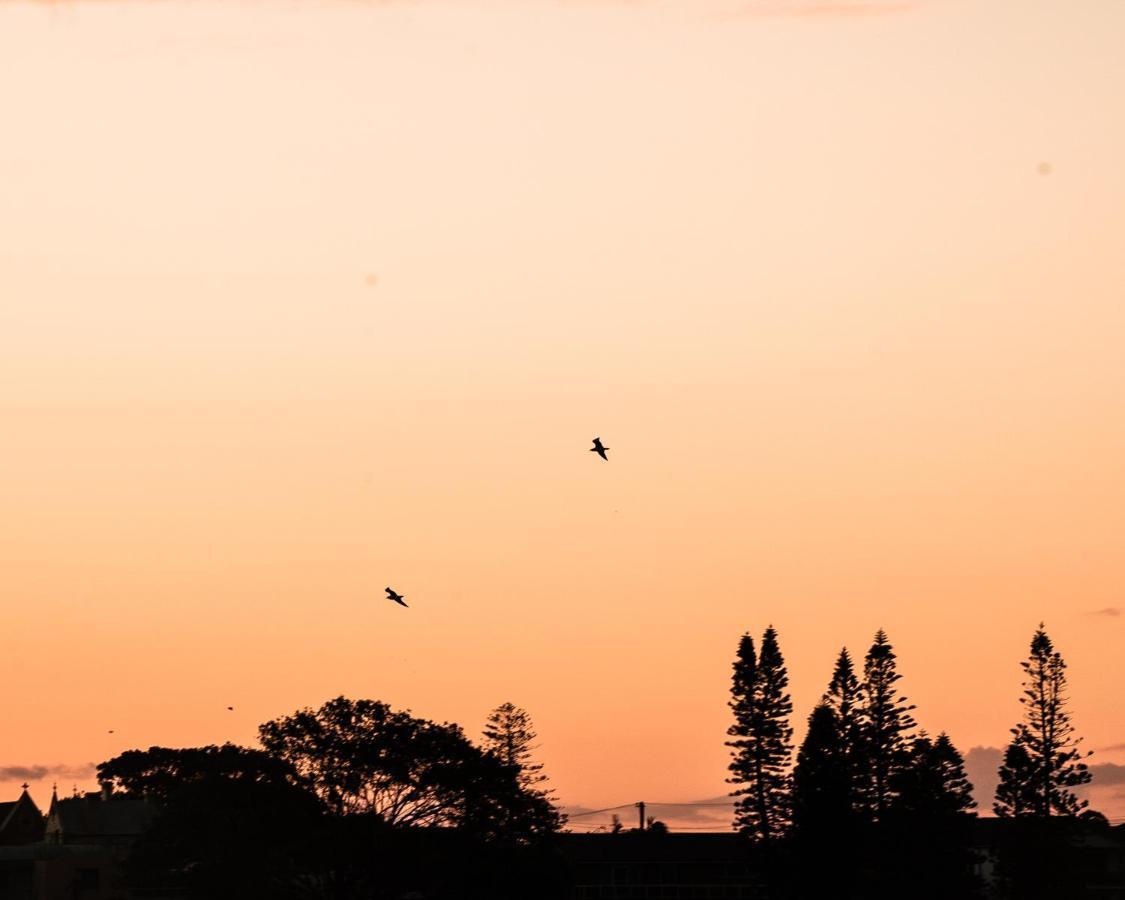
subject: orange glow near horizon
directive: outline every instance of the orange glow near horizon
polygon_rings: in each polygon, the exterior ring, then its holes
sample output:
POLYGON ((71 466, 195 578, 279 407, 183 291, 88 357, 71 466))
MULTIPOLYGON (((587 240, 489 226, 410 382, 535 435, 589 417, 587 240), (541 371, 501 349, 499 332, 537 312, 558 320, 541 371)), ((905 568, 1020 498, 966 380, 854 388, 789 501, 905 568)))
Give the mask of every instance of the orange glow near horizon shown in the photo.
MULTIPOLYGON (((1075 724, 1100 763, 1125 763, 1120 693, 1125 626, 1125 301, 1125 124, 1114 114, 1125 88, 1122 4, 993 3, 613 2, 134 2, 0 3, 0 412, 4 425, 0 535, 6 613, 0 675, 8 688, 1 774, 45 766, 32 791, 41 804, 86 766, 132 747, 254 741, 258 723, 340 694, 373 698, 478 732, 489 709, 509 699, 532 712, 547 772, 565 805, 700 800, 726 792, 729 671, 740 633, 776 625, 790 669, 798 736, 843 644, 860 661, 877 627, 889 631, 920 726, 949 732, 960 749, 1002 746, 1019 714, 1020 662, 1041 619, 1068 662, 1075 724), (608 464, 586 451, 596 434, 611 448, 608 464), (406 594, 409 610, 384 600, 386 584, 406 594)), ((1103 785, 1095 800, 1109 815, 1125 815, 1125 786, 1103 785)))

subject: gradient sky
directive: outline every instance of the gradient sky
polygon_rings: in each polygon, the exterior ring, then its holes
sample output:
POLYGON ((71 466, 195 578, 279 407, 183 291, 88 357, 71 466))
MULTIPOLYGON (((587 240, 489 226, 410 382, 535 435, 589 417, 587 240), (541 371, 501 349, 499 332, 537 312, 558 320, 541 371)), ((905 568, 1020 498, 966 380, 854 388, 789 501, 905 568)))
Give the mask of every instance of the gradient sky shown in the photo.
MULTIPOLYGON (((605 806, 637 800, 696 800, 724 792, 730 663, 741 632, 776 625, 790 666, 799 734, 843 643, 861 657, 877 626, 888 629, 921 724, 967 748, 1001 746, 1018 715, 1019 663, 1041 618, 1069 662, 1075 723, 1103 762, 1125 763, 1121 686, 1125 622, 1125 146, 1125 6, 1116 0, 922 0, 918 3, 486 1, 0 2, 0 569, 3 573, 5 722, 0 768, 43 766, 34 796, 84 781, 82 766, 136 746, 253 740, 257 723, 339 694, 372 697, 477 731, 488 709, 508 699, 531 710, 542 740, 541 756, 563 803, 605 806), (585 451, 596 434, 611 448, 609 464, 585 451), (407 595, 409 611, 382 599, 386 584, 407 595)), ((1106 811, 1125 815, 1125 787, 1102 791, 1106 811)))

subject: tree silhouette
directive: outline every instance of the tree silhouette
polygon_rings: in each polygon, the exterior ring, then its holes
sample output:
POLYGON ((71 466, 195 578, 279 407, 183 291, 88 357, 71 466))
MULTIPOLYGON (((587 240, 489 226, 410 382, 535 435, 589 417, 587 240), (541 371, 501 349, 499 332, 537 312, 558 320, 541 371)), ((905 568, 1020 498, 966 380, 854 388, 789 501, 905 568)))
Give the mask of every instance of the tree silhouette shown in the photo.
POLYGON ((962 757, 944 732, 934 740, 923 733, 908 742, 902 765, 891 774, 892 790, 891 804, 875 826, 870 848, 874 895, 890 897, 908 896, 932 900, 965 899, 978 896, 983 885, 974 872, 975 854, 972 849, 972 787, 965 774, 962 757), (920 883, 916 874, 921 871, 928 873, 920 883))
POLYGON ((852 816, 851 793, 845 756, 846 752, 837 714, 828 703, 821 701, 809 716, 807 734, 798 752, 792 780, 792 814, 794 831, 799 840, 810 843, 829 845, 838 842, 852 816))
POLYGON ((99 780, 135 797, 144 797, 160 811, 151 827, 141 836, 129 859, 128 876, 133 889, 173 889, 179 895, 227 900, 268 895, 279 899, 302 897, 298 883, 322 871, 329 824, 317 797, 301 783, 292 767, 262 751, 230 745, 178 749, 161 747, 127 751, 97 766, 99 780))
POLYGON ((856 676, 850 654, 846 648, 842 648, 838 657, 831 681, 821 702, 834 712, 839 754, 836 763, 844 779, 849 807, 859 809, 863 795, 862 734, 861 712, 863 699, 862 686, 856 676))
POLYGON ((1000 779, 996 789, 993 807, 994 814, 1003 817, 1020 817, 1034 815, 1037 805, 1034 789, 1035 779, 1035 766, 1025 746, 1021 743, 1014 741, 1007 746, 999 772, 1000 779))
POLYGON ((541 784, 547 781, 547 776, 542 773, 543 764, 533 762, 531 755, 537 735, 533 729, 531 717, 527 711, 507 702, 495 708, 489 715, 483 733, 484 739, 483 746, 485 750, 493 753, 505 764, 516 769, 518 782, 526 790, 536 791, 546 796, 554 792, 542 789, 541 784))
POLYGON ((1053 646, 1041 623, 1031 641, 1029 658, 1020 663, 1025 675, 1021 703, 1024 707, 1024 720, 1012 729, 1013 739, 1005 754, 993 810, 1000 816, 1079 816, 1088 806, 1088 801, 1079 799, 1072 789, 1090 782, 1091 776, 1084 762, 1091 754, 1078 749, 1082 738, 1076 737, 1067 708, 1066 664, 1053 646))
POLYGON ((933 745, 933 755, 942 786, 942 795, 941 810, 947 813, 969 812, 975 809, 977 804, 973 797, 973 785, 969 780, 964 768, 964 758, 953 744, 947 733, 943 731, 938 736, 933 745))
POLYGON ((306 709, 259 726, 260 741, 267 751, 290 764, 333 814, 371 813, 390 826, 459 827, 479 834, 523 839, 547 833, 558 829, 560 817, 546 798, 523 789, 511 767, 471 744, 457 725, 432 723, 377 701, 335 698, 316 710, 306 709))
POLYGON ((906 703, 906 698, 899 696, 896 684, 902 677, 896 670, 896 656, 885 632, 880 628, 865 658, 862 704, 859 720, 863 757, 866 763, 864 782, 865 806, 870 816, 876 821, 882 818, 892 802, 894 774, 906 763, 906 735, 916 724, 909 712, 916 707, 906 703))
POLYGON ((286 762, 264 751, 247 748, 228 743, 221 746, 213 745, 195 748, 180 748, 152 747, 147 750, 130 750, 98 765, 97 774, 99 782, 138 797, 142 796, 159 803, 167 802, 187 784, 221 779, 278 786, 300 784, 301 780, 294 768, 286 762))
POLYGON ((788 677, 775 630, 771 625, 763 635, 760 655, 756 655, 752 638, 747 634, 742 636, 734 666, 731 707, 736 721, 728 731, 733 758, 729 768, 732 774, 728 782, 739 786, 732 793, 736 797, 735 816, 739 830, 756 840, 767 844, 784 834, 790 823, 788 770, 792 753, 792 729, 789 723, 792 705, 787 689, 788 677))
POLYGON ((893 776, 895 792, 894 802, 896 809, 910 815, 932 819, 952 816, 972 810, 976 805, 972 795, 972 786, 964 772, 964 760, 944 731, 933 741, 923 733, 911 742, 907 752, 906 764, 893 776))

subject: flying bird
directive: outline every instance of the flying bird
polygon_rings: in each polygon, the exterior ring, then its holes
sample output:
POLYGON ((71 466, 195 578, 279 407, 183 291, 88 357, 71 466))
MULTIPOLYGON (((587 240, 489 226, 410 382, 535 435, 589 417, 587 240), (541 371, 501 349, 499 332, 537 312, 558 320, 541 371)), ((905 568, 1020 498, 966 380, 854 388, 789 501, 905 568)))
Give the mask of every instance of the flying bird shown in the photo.
POLYGON ((397 603, 405 607, 409 606, 404 601, 403 596, 397 593, 392 588, 388 587, 386 589, 387 597, 397 603))
POLYGON ((606 452, 609 448, 603 446, 599 437, 595 437, 593 440, 594 447, 590 448, 590 452, 595 452, 604 460, 609 461, 606 452))
POLYGON ((229 706, 226 708, 230 711, 234 711, 234 707, 233 706, 229 706))

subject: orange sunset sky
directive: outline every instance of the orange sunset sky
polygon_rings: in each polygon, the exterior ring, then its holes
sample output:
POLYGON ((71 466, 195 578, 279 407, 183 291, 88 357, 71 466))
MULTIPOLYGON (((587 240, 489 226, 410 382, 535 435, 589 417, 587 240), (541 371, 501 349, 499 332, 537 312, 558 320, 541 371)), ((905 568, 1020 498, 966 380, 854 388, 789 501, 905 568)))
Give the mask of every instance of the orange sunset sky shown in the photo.
POLYGON ((777 626, 790 669, 798 738, 843 643, 861 658, 877 626, 888 629, 920 726, 949 732, 960 749, 1002 746, 1019 714, 1020 660, 1040 619, 1068 661, 1075 723, 1101 767, 1095 799, 1109 815, 1125 815, 1125 556, 1125 6, 1118 1, 550 0, 100 0, 49 2, 0 2, 0 528, 4 709, 0 799, 13 799, 29 773, 35 798, 92 784, 89 765, 132 747, 254 741, 258 723, 340 694, 376 698, 477 732, 489 708, 509 699, 533 713, 546 769, 566 806, 708 799, 724 793, 730 666, 740 633, 777 626), (586 451, 595 434, 611 448, 608 464, 586 451), (407 595, 408 611, 383 599, 386 584, 407 595))

